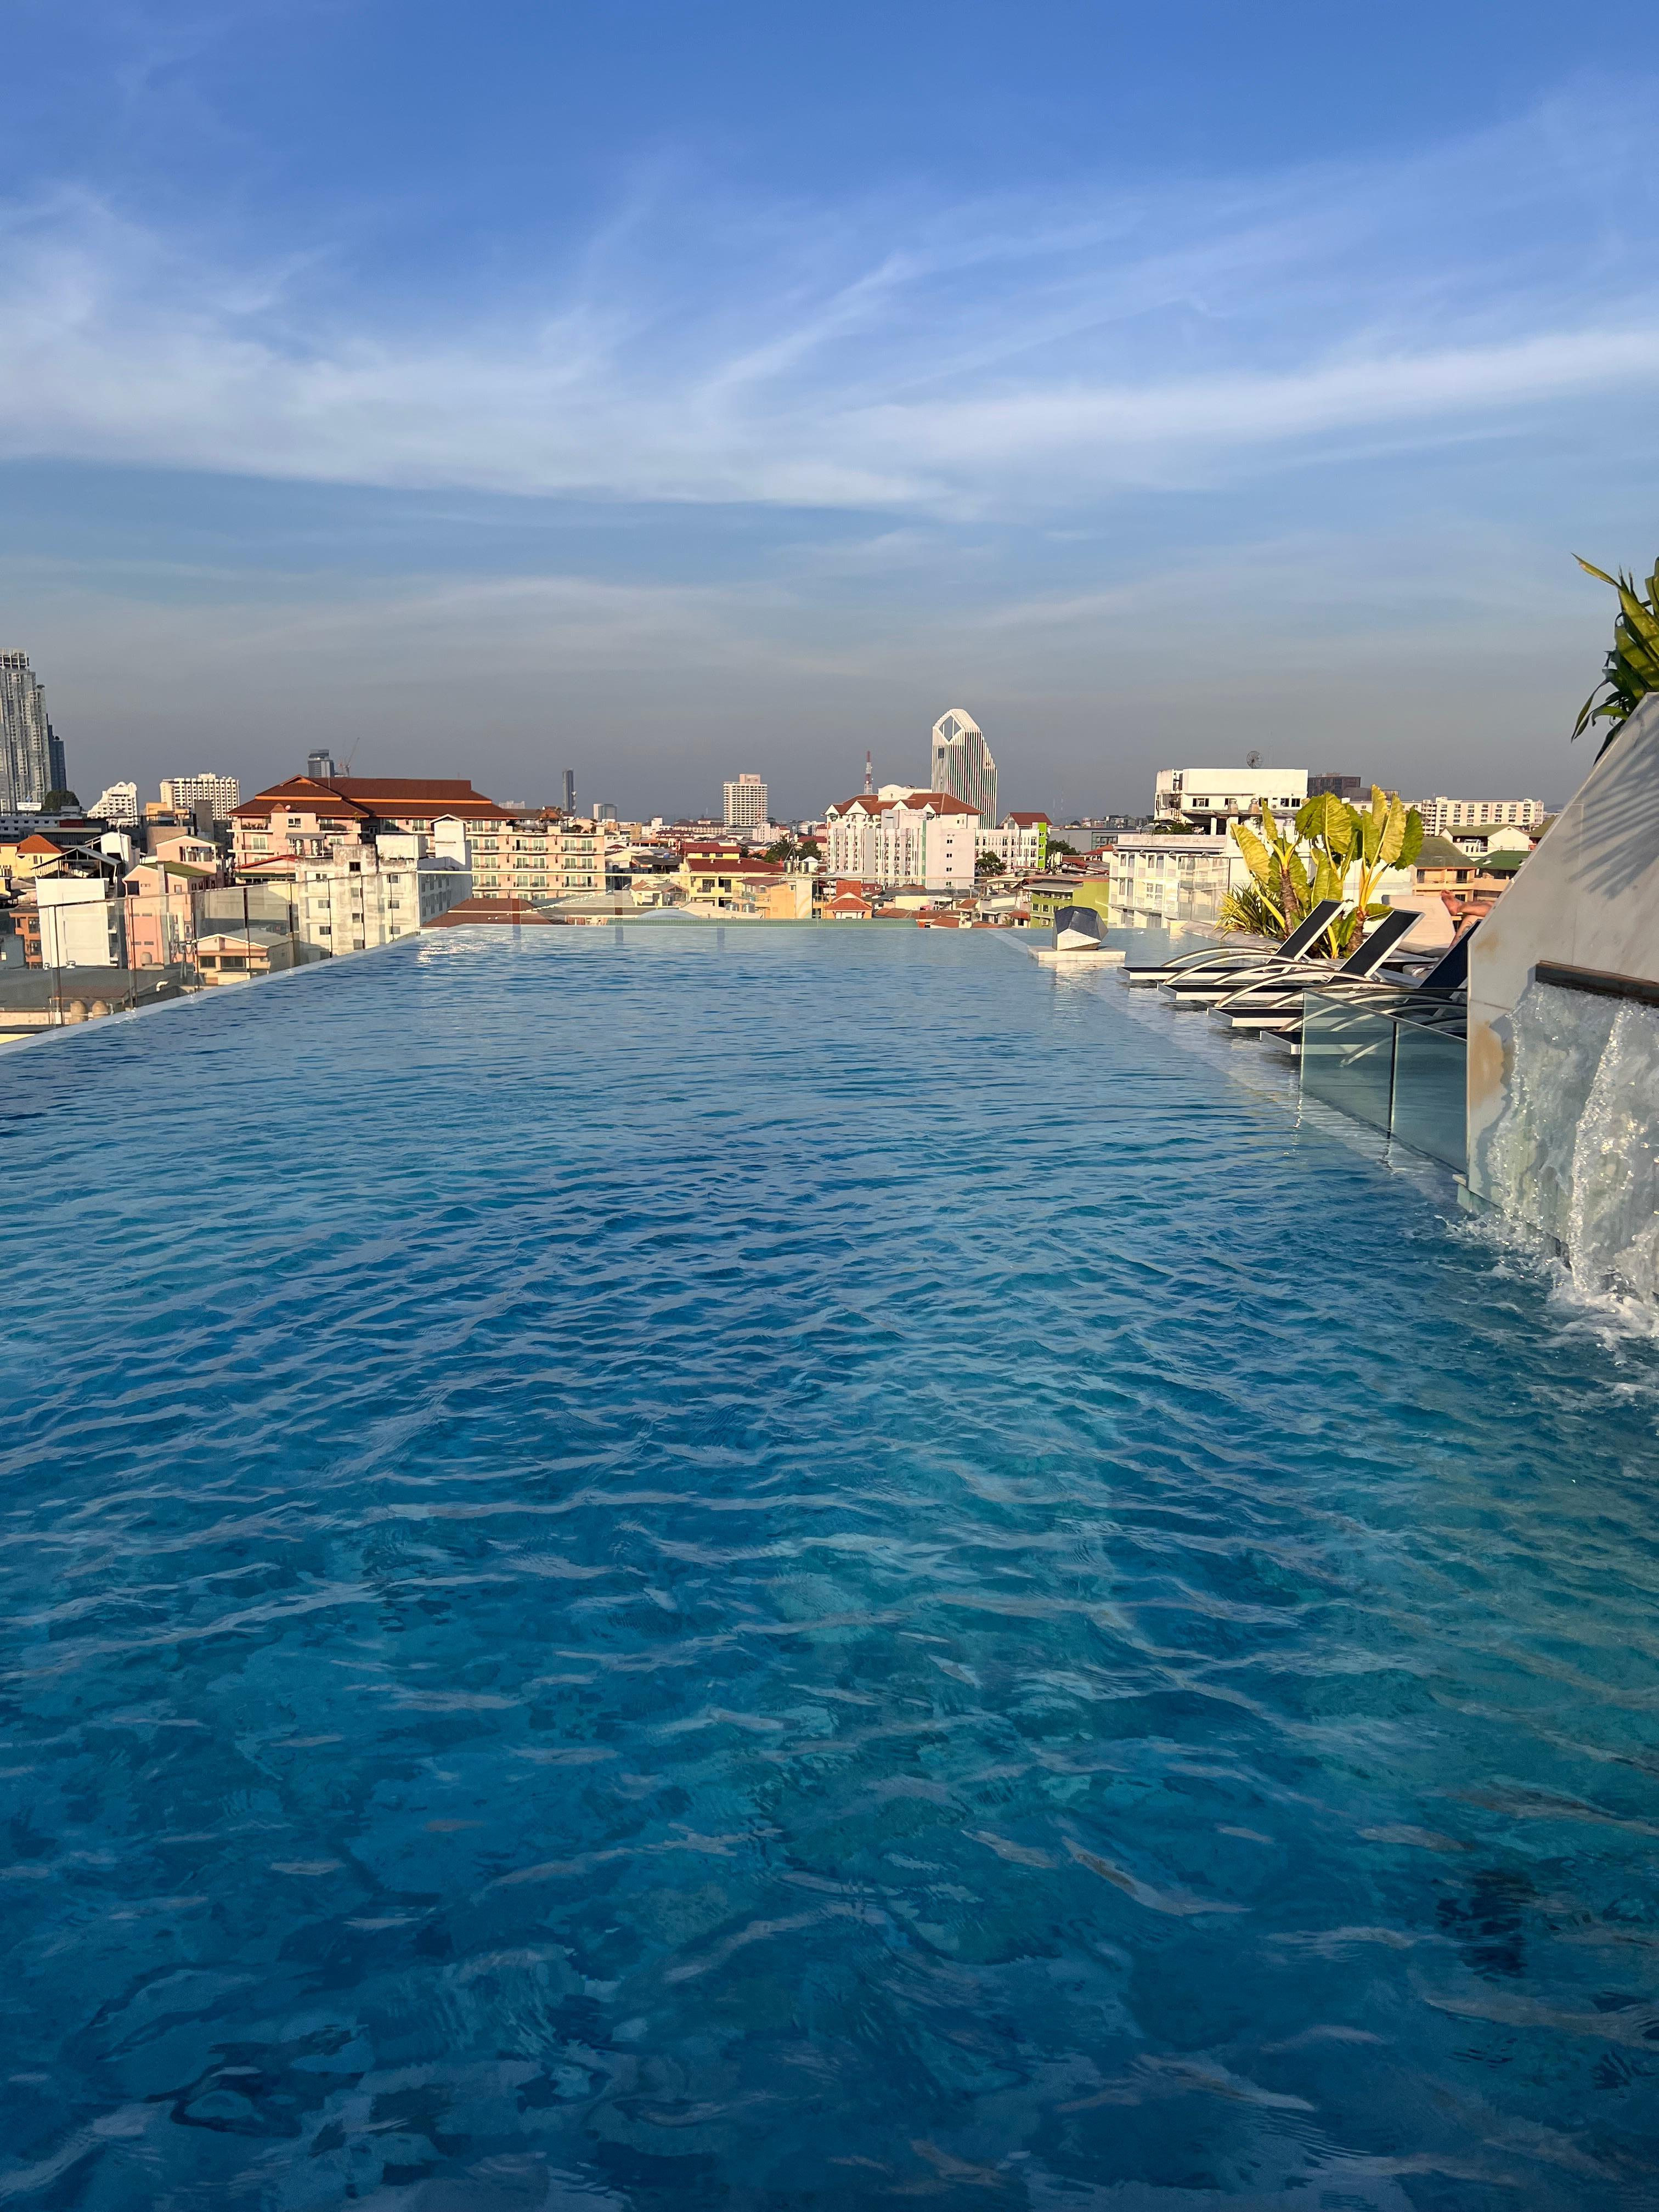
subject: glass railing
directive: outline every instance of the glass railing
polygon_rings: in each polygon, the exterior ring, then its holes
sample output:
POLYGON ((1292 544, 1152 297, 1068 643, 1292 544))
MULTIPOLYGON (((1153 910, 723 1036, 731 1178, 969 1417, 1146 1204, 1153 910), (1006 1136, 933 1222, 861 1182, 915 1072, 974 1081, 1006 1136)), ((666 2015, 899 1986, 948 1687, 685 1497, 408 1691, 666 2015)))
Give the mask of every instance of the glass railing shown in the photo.
POLYGON ((1334 993, 1305 993, 1300 1056, 1302 1091, 1462 1173, 1466 1166, 1467 1042, 1455 1009, 1438 1007, 1442 1026, 1426 1007, 1412 1008, 1410 993, 1401 993, 1385 1010, 1376 1000, 1361 1006, 1334 993))
POLYGON ((1398 1022, 1395 1055, 1394 1103, 1391 1133, 1401 1143, 1439 1160, 1462 1174, 1467 1168, 1467 1036, 1418 1024, 1407 1014, 1398 1022))
POLYGON ((1304 995, 1304 1014, 1301 1043, 1301 1083, 1304 1092, 1368 1125, 1387 1133, 1391 1129, 1396 1024, 1385 1017, 1346 1002, 1340 997, 1310 992, 1304 995))
POLYGON ((205 988, 254 980, 321 957, 301 939, 295 904, 285 894, 264 886, 183 887, 154 897, 109 896, 105 884, 94 878, 68 878, 21 886, 0 909, 0 1041, 105 1018, 205 988))

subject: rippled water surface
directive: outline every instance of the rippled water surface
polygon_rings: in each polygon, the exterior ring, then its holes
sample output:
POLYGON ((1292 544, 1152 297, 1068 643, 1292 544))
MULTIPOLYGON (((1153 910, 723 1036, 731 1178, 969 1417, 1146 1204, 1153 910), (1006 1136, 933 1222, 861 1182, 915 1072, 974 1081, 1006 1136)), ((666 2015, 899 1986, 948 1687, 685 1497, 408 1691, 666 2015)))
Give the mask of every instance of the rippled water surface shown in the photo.
POLYGON ((975 2206, 1171 2212, 1221 2203, 1346 2212, 1659 2205, 1659 1469, 1652 1353, 1613 1354, 1449 1217, 1443 1198, 1241 1083, 1102 977, 1073 983, 982 934, 638 927, 456 934, 12 1054, 0 1066, 8 1177, 4 1760, 2 2200, 62 2208, 410 2206, 422 2212, 975 2206))

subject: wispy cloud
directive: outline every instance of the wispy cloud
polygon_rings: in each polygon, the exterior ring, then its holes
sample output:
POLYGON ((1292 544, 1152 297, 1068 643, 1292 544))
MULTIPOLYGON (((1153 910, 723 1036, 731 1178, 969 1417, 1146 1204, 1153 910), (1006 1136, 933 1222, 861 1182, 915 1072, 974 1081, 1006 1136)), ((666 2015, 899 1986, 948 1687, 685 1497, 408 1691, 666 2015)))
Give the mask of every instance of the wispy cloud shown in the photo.
POLYGON ((292 240, 282 253, 169 234, 89 195, 62 191, 0 219, 0 277, 11 306, 0 372, 0 452, 380 486, 951 514, 1059 513, 1129 486, 1201 485, 1328 450, 1471 434, 1651 385, 1659 366, 1659 285, 1648 264, 1641 153, 1601 137, 1593 171, 1557 113, 1407 161, 1054 204, 984 199, 965 206, 730 209, 711 194, 646 191, 622 220, 562 247, 556 272, 521 258, 507 309, 452 273, 417 309, 355 272, 349 238, 292 240), (1623 204, 1637 234, 1610 227, 1602 210, 1623 204))

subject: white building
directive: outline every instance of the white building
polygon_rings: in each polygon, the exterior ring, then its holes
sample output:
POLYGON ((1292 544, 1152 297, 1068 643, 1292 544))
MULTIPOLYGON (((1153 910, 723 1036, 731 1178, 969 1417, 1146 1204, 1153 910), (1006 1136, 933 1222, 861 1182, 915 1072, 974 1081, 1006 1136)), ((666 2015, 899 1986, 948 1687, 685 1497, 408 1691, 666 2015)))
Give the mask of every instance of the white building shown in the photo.
POLYGON ((1117 927, 1166 927, 1174 923, 1213 923, 1228 893, 1249 881, 1249 871, 1240 850, 1231 836, 1224 840, 1149 833, 1121 836, 1103 860, 1109 877, 1109 921, 1117 927))
POLYGON ((1542 803, 1532 799, 1504 800, 1459 800, 1440 796, 1417 803, 1423 819, 1425 835, 1454 835, 1459 829, 1476 829, 1502 826, 1535 830, 1546 819, 1547 811, 1542 803))
POLYGON ((162 779, 159 786, 161 805, 189 814, 199 802, 210 804, 215 821, 228 821, 240 801, 239 778, 204 771, 194 775, 162 779))
POLYGON ((913 791, 900 798, 862 794, 826 810, 823 863, 824 875, 884 886, 916 885, 930 890, 966 890, 974 888, 981 817, 972 807, 948 793, 913 791))
POLYGON ((47 969, 65 966, 117 967, 125 963, 122 904, 110 881, 100 874, 37 874, 33 881, 40 922, 41 965, 47 969))
POLYGON ((458 820, 435 820, 432 834, 385 832, 376 840, 343 842, 323 859, 280 855, 251 865, 241 872, 251 885, 288 890, 295 937, 311 958, 368 951, 414 933, 472 894, 472 877, 465 858, 466 830, 458 820))
POLYGON ((1155 814, 1159 820, 1188 820, 1217 835, 1224 835, 1231 821, 1244 818, 1266 805, 1279 817, 1294 813, 1307 799, 1308 771, 1304 769, 1246 768, 1234 769, 1177 768, 1158 770, 1155 814))
POLYGON ((1000 860, 1007 874, 1023 876, 1041 873, 1046 866, 1048 841, 1052 827, 1049 817, 1041 811, 1012 811, 1000 829, 980 828, 976 838, 977 854, 991 853, 1000 860))
POLYGON ((731 830, 756 830, 768 820, 768 785, 758 775, 745 772, 724 784, 724 825, 731 830))
POLYGON ((91 817, 103 819, 112 825, 136 826, 140 819, 137 785, 131 781, 110 784, 88 810, 91 817))

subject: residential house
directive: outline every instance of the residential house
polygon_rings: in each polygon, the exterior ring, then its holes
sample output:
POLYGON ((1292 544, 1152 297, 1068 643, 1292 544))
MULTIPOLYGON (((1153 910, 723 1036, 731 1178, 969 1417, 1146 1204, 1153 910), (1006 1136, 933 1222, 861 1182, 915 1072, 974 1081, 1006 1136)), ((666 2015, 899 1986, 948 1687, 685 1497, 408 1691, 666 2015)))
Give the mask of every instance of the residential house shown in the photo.
POLYGON ((1414 903, 1437 897, 1449 914, 1455 927, 1485 916, 1495 904, 1525 856, 1504 851, 1483 860, 1462 853, 1448 837, 1426 836, 1412 872, 1413 899, 1395 899, 1393 903, 1414 903))
POLYGON ((675 880, 684 895, 687 911, 781 921, 811 920, 812 912, 811 875, 771 862, 707 858, 694 850, 686 855, 675 880))
POLYGON ((244 927, 210 930, 197 939, 197 958, 201 984, 214 987, 241 982, 292 968, 298 963, 298 945, 295 935, 279 924, 255 922, 244 927))

